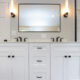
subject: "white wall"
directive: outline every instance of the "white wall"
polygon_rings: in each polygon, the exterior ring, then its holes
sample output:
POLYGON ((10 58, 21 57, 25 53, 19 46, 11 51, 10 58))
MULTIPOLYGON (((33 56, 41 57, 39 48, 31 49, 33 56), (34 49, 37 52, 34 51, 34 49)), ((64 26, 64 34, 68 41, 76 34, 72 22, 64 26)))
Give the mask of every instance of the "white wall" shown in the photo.
MULTIPOLYGON (((59 36, 64 38, 64 41, 70 41, 68 42, 74 41, 74 29, 75 25, 74 18, 74 0, 69 0, 69 7, 70 11, 69 16, 68 18, 63 18, 65 17, 61 16, 61 32, 25 32, 21 33, 21 31, 19 34, 18 29, 18 16, 17 14, 16 18, 10 18, 10 21, 9 20, 5 20, 9 22, 6 22, 8 23, 10 22, 10 24, 5 24, 7 23, 5 22, 6 23, 1 24, 4 26, 0 26, 0 30, 1 28, 0 32, 2 35, 1 39, 2 38, 3 39, 7 37, 9 39, 10 37, 11 40, 14 39, 14 38, 19 36, 26 37, 30 40, 28 41, 34 42, 39 41, 37 42, 42 41, 47 41, 45 42, 50 41, 50 38, 54 37, 55 39, 58 35, 59 36), (5 31, 6 33, 5 35, 4 33, 4 37, 2 32, 5 31), (8 26, 5 26, 6 25, 8 26), (6 35, 7 34, 9 35, 6 35)), ((16 0, 14 1, 17 9, 18 9, 18 4, 21 3, 46 3, 57 4, 61 4, 61 12, 62 10, 65 5, 65 0, 16 0)), ((8 0, 1 0, 5 2, 7 1, 8 3, 8 0)), ((1 12, 0 15, 1 16, 3 16, 1 12)), ((10 17, 8 16, 7 16, 8 18, 10 17)), ((0 20, 3 21, 4 21, 4 20, 0 20)), ((1 21, 0 23, 2 23, 1 21)))
POLYGON ((78 36, 77 34, 78 42, 80 42, 80 0, 77 0, 77 32, 78 36))
POLYGON ((10 40, 10 24, 9 11, 9 0, 0 0, 0 42, 3 42, 4 39, 6 39, 10 40))

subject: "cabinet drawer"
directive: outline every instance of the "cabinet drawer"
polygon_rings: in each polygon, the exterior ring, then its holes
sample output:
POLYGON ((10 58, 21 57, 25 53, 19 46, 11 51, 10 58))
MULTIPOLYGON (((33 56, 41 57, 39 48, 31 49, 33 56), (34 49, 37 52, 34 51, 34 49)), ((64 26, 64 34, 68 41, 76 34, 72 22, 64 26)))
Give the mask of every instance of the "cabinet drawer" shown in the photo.
POLYGON ((45 50, 49 49, 50 45, 51 44, 43 43, 31 43, 33 44, 29 44, 29 47, 34 50, 45 50))
POLYGON ((50 45, 48 44, 40 44, 34 43, 36 44, 30 44, 29 46, 29 50, 30 54, 34 56, 34 55, 39 56, 41 55, 42 56, 48 55, 50 52, 50 45))
POLYGON ((31 61, 31 64, 36 65, 45 65, 49 64, 49 58, 47 57, 33 57, 31 61))
POLYGON ((37 71, 49 71, 50 69, 50 56, 48 57, 33 57, 31 58, 30 56, 30 67, 31 71, 34 71, 32 72, 37 71))
POLYGON ((30 75, 30 80, 49 80, 49 75, 47 73, 41 72, 35 72, 30 75))

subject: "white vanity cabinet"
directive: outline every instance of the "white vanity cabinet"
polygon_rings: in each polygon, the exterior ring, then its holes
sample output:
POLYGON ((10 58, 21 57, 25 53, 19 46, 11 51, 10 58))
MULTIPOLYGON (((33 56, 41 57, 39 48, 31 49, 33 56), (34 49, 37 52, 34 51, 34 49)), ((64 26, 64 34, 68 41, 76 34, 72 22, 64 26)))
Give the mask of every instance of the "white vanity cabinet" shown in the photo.
POLYGON ((29 46, 29 62, 30 66, 29 64, 30 70, 30 80, 50 80, 50 44, 48 43, 30 43, 29 46))
POLYGON ((17 44, 17 46, 11 45, 13 46, 9 46, 7 45, 6 47, 4 46, 1 47, 0 45, 0 80, 28 80, 28 50, 27 47, 28 49, 27 45, 25 48, 23 45, 18 46, 17 44))
POLYGON ((27 43, 25 44, 5 44, 1 45, 0 43, 0 80, 80 80, 80 44, 75 44, 77 43, 73 44, 67 43, 62 44, 61 42, 61 44, 45 43, 27 43))
POLYGON ((79 50, 80 45, 79 47, 77 43, 76 46, 74 43, 73 45, 71 44, 66 45, 68 44, 54 44, 52 45, 51 46, 51 80, 80 80, 80 48, 79 50))

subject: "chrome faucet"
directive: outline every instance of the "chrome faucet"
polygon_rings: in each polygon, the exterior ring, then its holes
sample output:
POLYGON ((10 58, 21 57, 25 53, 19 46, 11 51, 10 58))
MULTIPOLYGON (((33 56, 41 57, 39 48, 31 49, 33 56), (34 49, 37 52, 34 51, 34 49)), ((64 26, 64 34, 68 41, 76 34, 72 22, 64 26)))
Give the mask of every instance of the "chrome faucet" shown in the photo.
POLYGON ((19 37, 20 42, 22 42, 22 37, 19 36, 18 39, 19 37))
POLYGON ((56 39, 56 42, 62 42, 63 38, 62 39, 59 35, 56 39))
POLYGON ((18 36, 20 37, 15 38, 18 43, 19 41, 22 42, 22 37, 18 36))
POLYGON ((29 39, 27 38, 24 38, 24 42, 26 42, 26 39, 29 39))
POLYGON ((60 38, 60 37, 59 35, 56 39, 56 42, 58 42, 60 38))

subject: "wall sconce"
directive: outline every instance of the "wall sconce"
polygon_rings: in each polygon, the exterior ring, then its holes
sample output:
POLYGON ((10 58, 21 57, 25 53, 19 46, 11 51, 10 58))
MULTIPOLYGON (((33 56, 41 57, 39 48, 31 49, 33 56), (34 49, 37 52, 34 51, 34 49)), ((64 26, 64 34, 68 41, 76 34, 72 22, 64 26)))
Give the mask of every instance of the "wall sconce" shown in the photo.
POLYGON ((17 16, 12 12, 11 13, 11 17, 15 18, 13 17, 17 16))
POLYGON ((10 12, 12 18, 14 18, 16 15, 16 11, 14 7, 14 3, 13 0, 11 0, 10 12))
POLYGON ((64 15, 65 19, 66 18, 68 17, 68 13, 67 11, 64 15))
POLYGON ((66 18, 67 18, 69 13, 68 6, 68 0, 66 0, 65 3, 65 8, 63 12, 63 16, 66 18))

